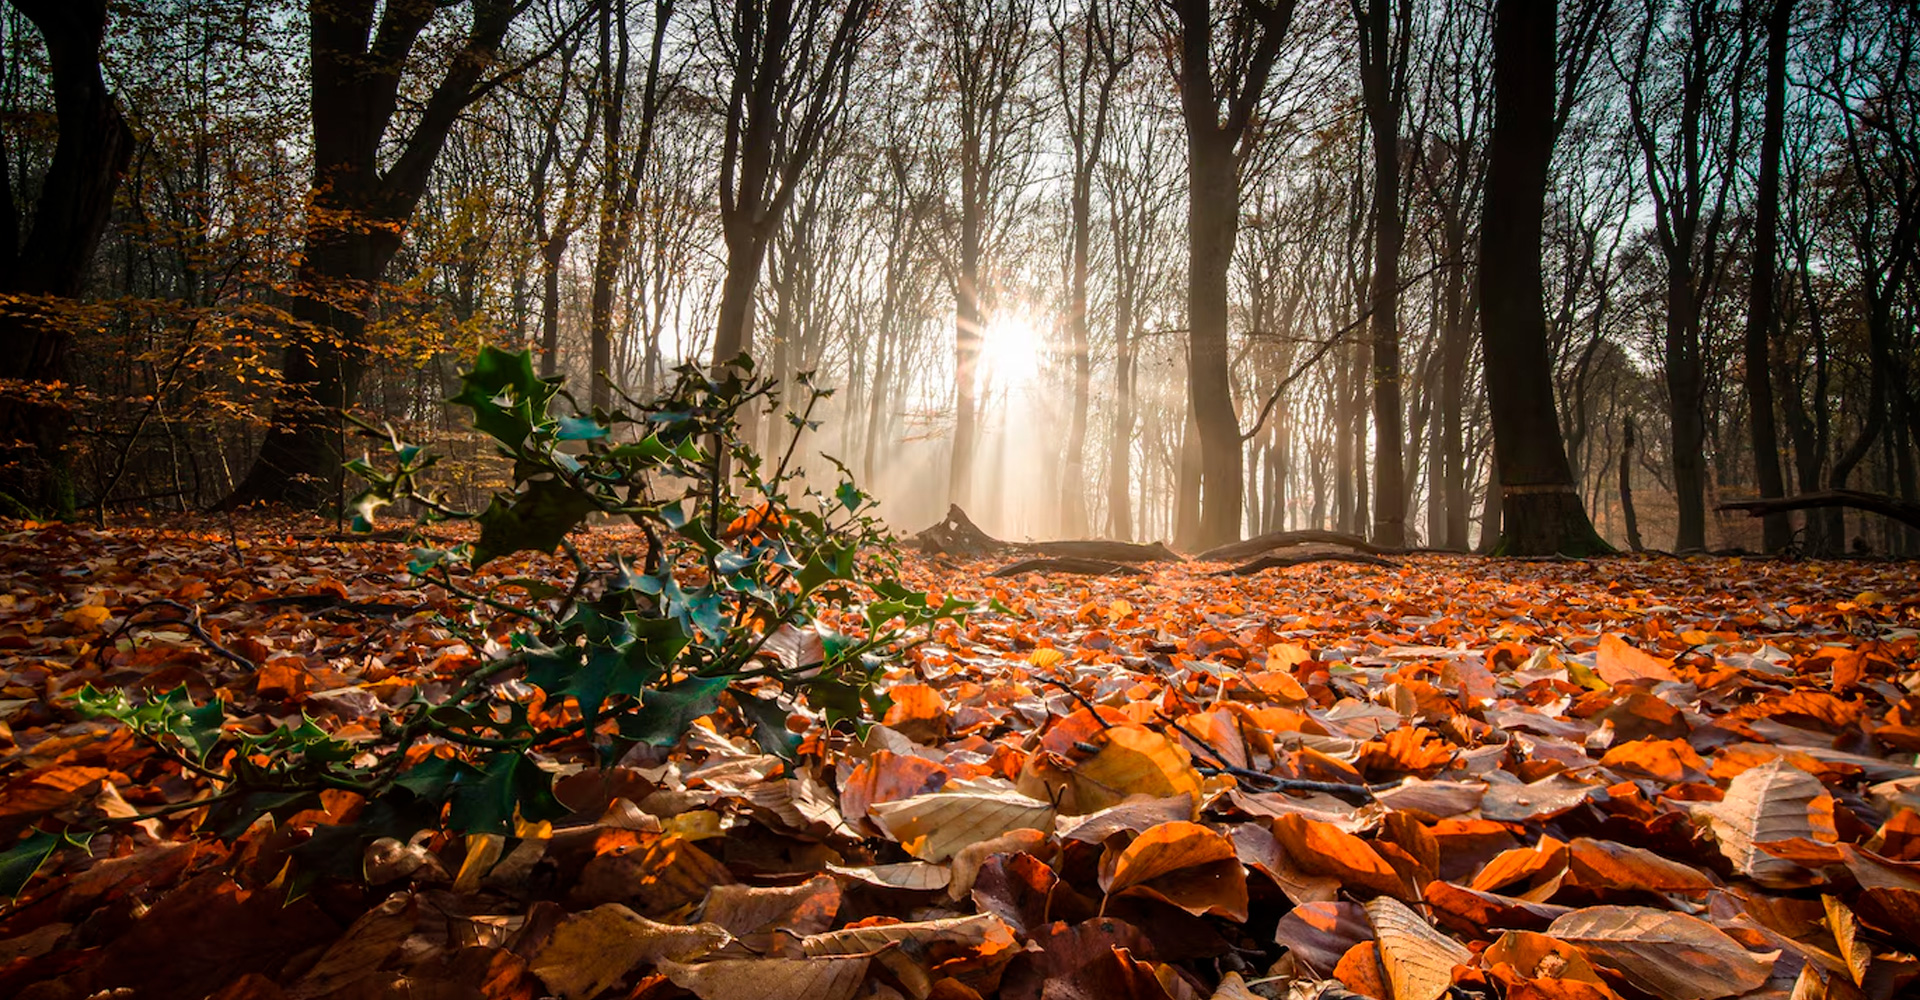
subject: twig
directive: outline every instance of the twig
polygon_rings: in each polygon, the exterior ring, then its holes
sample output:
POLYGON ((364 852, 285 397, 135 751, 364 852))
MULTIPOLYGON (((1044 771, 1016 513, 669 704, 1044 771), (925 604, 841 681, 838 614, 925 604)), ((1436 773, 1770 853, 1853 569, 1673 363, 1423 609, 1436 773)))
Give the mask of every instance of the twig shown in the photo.
POLYGON ((258 672, 259 666, 245 656, 219 643, 199 624, 200 610, 170 599, 155 599, 129 613, 126 623, 122 627, 122 632, 132 627, 134 617, 158 607, 170 608, 182 613, 182 619, 143 623, 147 625, 161 624, 180 625, 217 655, 234 663, 251 672, 258 672))

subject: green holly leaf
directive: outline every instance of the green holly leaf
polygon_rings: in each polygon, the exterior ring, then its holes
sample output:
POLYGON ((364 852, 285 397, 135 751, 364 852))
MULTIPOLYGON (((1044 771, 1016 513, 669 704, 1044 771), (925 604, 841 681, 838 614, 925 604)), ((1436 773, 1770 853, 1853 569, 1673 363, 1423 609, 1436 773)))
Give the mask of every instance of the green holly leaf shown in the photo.
POLYGON ((736 690, 732 695, 743 713, 752 725, 755 742, 766 752, 790 761, 796 759, 800 740, 799 735, 787 730, 788 712, 773 699, 760 697, 736 690))
POLYGON ((530 480, 521 492, 509 495, 496 493, 486 511, 479 515, 480 537, 473 550, 473 566, 477 568, 495 557, 525 550, 552 552, 595 508, 588 497, 559 480, 530 480))
POLYGON ((65 846, 85 850, 91 838, 92 833, 53 833, 37 830, 7 850, 0 852, 0 898, 11 899, 17 898, 27 884, 53 854, 65 846))
POLYGON ((730 679, 722 677, 690 677, 666 686, 643 691, 641 706, 618 719, 619 731, 624 738, 657 746, 670 746, 681 739, 695 720, 714 711, 730 679))

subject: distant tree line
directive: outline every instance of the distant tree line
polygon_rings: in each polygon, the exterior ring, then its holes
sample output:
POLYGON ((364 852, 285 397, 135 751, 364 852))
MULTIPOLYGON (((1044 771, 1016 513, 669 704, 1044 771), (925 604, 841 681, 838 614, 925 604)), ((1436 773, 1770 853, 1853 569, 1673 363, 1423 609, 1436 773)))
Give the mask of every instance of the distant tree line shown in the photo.
POLYGON ((1853 488, 1919 501, 1920 7, 1898 0, 740 0, 205 0, 117 5, 98 0, 7 0, 0 31, 0 514, 199 509, 268 500, 327 509, 345 490, 339 464, 362 449, 347 413, 440 441, 473 490, 502 472, 445 406, 459 360, 483 344, 528 345, 591 406, 656 390, 679 364, 732 365, 839 387, 817 428, 766 419, 752 434, 836 457, 868 480, 899 527, 917 527, 957 501, 1004 534, 1169 539, 1189 549, 1286 528, 1332 528, 1383 545, 1543 553, 1635 548, 1920 552, 1916 531, 1836 506, 1748 520, 1718 502, 1853 488), (1008 336, 1042 340, 1036 371, 1009 371, 1008 336))

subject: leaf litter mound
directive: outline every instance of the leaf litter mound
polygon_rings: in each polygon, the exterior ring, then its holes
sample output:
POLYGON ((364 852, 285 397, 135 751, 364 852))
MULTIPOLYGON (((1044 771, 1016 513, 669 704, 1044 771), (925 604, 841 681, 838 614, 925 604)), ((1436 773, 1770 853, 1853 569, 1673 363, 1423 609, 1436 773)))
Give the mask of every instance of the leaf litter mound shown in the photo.
MULTIPOLYGON (((369 843, 352 879, 300 877, 288 852, 362 808, 345 790, 225 838, 199 827, 204 784, 111 723, 80 718, 67 697, 87 683, 228 699, 226 726, 262 730, 304 714, 337 736, 377 733, 382 712, 419 689, 431 696, 496 654, 462 604, 407 577, 407 545, 334 540, 314 523, 252 519, 231 535, 223 525, 102 530, 10 523, 0 549, 0 839, 114 819, 82 849, 55 853, 0 916, 0 996, 60 1000, 90 996, 264 998, 973 998, 1493 997, 1583 1000, 1910 997, 1920 981, 1920 658, 1912 565, 1646 558, 1531 563, 1419 554, 1392 568, 1327 564, 1216 578, 1213 564, 1152 564, 1144 577, 991 577, 993 564, 908 557, 907 583, 1007 607, 943 627, 890 680, 891 710, 863 739, 827 731, 803 704, 789 722, 808 736, 797 763, 762 753, 729 716, 705 718, 671 751, 638 750, 609 770, 556 758, 553 789, 572 816, 497 834, 369 843)), ((517 558, 493 569, 503 577, 554 572, 546 560, 517 558)))

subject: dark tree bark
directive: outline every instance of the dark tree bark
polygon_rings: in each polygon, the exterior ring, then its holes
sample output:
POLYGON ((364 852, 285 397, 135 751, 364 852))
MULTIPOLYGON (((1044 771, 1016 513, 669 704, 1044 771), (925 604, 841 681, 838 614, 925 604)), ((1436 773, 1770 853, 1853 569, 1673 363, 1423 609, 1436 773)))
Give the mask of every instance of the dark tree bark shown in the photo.
POLYGON ((1674 108, 1655 107, 1652 52, 1669 12, 1656 0, 1648 0, 1626 87, 1631 128, 1641 151, 1654 212, 1654 234, 1663 259, 1666 283, 1662 357, 1670 411, 1670 452, 1678 512, 1676 551, 1705 548, 1707 346, 1704 335, 1705 312, 1721 281, 1727 211, 1733 186, 1733 151, 1739 149, 1745 105, 1737 91, 1750 59, 1751 39, 1730 37, 1725 21, 1732 16, 1719 0, 1691 0, 1680 14, 1684 33, 1674 108), (1728 121, 1716 142, 1714 118, 1724 107, 1728 121), (1661 123, 1671 120, 1673 134, 1662 134, 1661 123))
POLYGON ((1293 18, 1295 0, 1238 0, 1225 21, 1228 31, 1220 56, 1215 47, 1215 17, 1210 0, 1173 0, 1178 36, 1177 80, 1188 145, 1188 379, 1200 447, 1201 495, 1198 542, 1206 548, 1238 539, 1241 530, 1243 487, 1241 440, 1233 397, 1228 346, 1229 273, 1239 217, 1239 170, 1253 135, 1253 118, 1293 18))
MULTIPOLYGON (((1778 303, 1779 207, 1781 159, 1784 138, 1786 63, 1794 0, 1775 0, 1767 18, 1766 78, 1757 188, 1747 322, 1744 338, 1745 384, 1757 484, 1761 498, 1778 498, 1785 494, 1775 419, 1771 348, 1779 334, 1778 303)), ((1762 522, 1764 551, 1777 552, 1790 545, 1792 532, 1789 518, 1783 512, 1767 515, 1762 522)))
POLYGON ((1631 466, 1633 450, 1636 443, 1636 427, 1630 414, 1624 420, 1622 445, 1618 460, 1618 491, 1629 550, 1636 552, 1643 552, 1644 546, 1638 527, 1637 515, 1631 488, 1631 466))
POLYGON ((519 7, 510 0, 474 0, 467 35, 427 97, 389 168, 380 169, 385 139, 399 104, 403 71, 420 36, 442 5, 436 0, 311 0, 309 5, 313 150, 312 193, 291 315, 303 330, 286 348, 271 425, 253 467, 225 504, 276 501, 314 507, 330 498, 343 457, 338 436, 339 415, 352 401, 367 364, 365 333, 369 309, 388 263, 401 246, 403 231, 426 188, 432 167, 460 113, 490 87, 481 81, 519 7))
POLYGON ((1361 88, 1372 148, 1374 260, 1369 282, 1374 438, 1373 536, 1376 544, 1398 548, 1405 543, 1405 476, 1399 316, 1400 260, 1406 226, 1401 208, 1399 131, 1407 92, 1406 76, 1412 17, 1411 0, 1352 0, 1352 7, 1358 30, 1361 88))
MULTIPOLYGON (((37 26, 47 47, 58 131, 54 154, 43 182, 23 245, 10 182, 12 171, 4 135, 0 135, 0 261, 0 297, 9 300, 0 315, 0 379, 47 384, 71 381, 68 361, 74 337, 59 300, 76 298, 81 292, 133 147, 133 136, 101 74, 100 53, 108 17, 106 0, 12 0, 12 5, 37 26)), ((27 395, 0 394, 0 471, 14 500, 63 514, 73 508, 66 447, 71 418, 64 404, 44 399, 37 391, 27 395)))
POLYGON ((1497 551, 1509 555, 1584 554, 1605 549, 1582 508, 1559 432, 1549 358, 1541 258, 1542 224, 1552 151, 1558 129, 1556 109, 1556 3, 1533 0, 1498 0, 1494 14, 1494 117, 1489 149, 1486 198, 1482 207, 1479 295, 1483 319, 1483 353, 1502 513, 1502 537, 1497 551))
POLYGON ((744 0, 715 9, 728 11, 721 30, 723 57, 731 75, 720 169, 720 215, 727 260, 714 342, 713 365, 717 369, 753 349, 754 296, 769 246, 795 193, 797 183, 818 151, 826 134, 840 122, 853 67, 861 46, 874 29, 873 0, 744 0))

